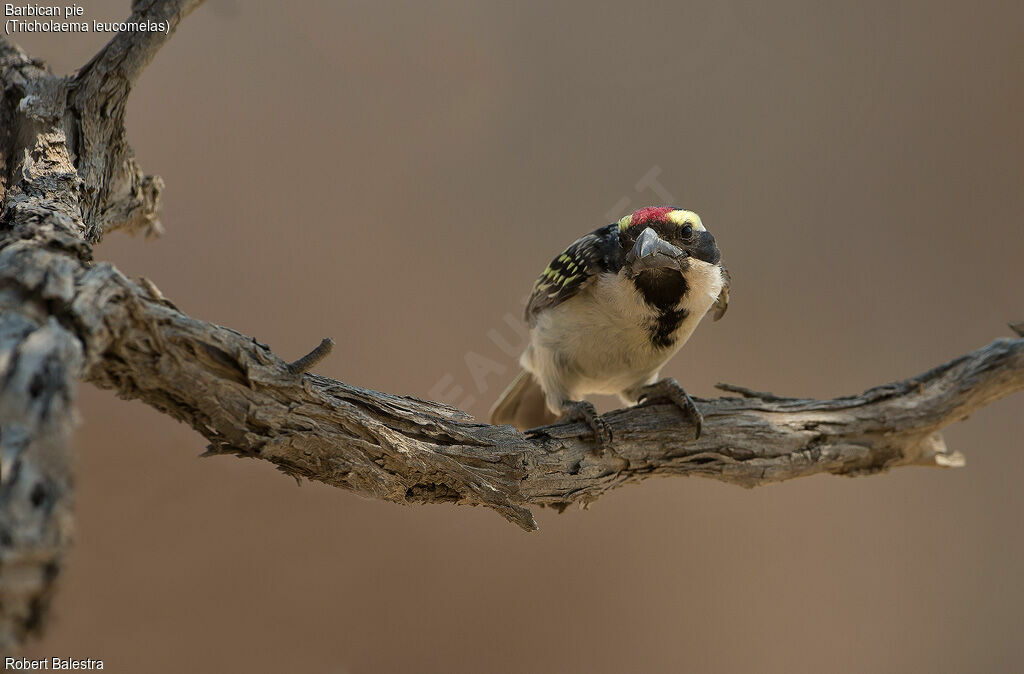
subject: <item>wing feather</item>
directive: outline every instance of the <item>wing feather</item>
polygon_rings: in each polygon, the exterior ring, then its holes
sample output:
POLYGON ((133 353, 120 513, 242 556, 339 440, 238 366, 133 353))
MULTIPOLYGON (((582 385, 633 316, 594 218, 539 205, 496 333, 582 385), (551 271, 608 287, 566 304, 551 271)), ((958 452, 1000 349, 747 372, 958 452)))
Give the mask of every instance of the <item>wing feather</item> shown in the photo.
POLYGON ((537 280, 526 307, 525 318, 530 325, 534 324, 536 316, 542 311, 555 306, 574 296, 586 287, 604 270, 617 271, 621 264, 619 260, 621 253, 618 242, 618 226, 613 224, 594 231, 577 240, 551 262, 537 280))
POLYGON ((719 294, 713 307, 713 320, 716 321, 722 318, 726 313, 729 303, 729 293, 731 282, 731 278, 726 268, 722 265, 723 287, 719 294))

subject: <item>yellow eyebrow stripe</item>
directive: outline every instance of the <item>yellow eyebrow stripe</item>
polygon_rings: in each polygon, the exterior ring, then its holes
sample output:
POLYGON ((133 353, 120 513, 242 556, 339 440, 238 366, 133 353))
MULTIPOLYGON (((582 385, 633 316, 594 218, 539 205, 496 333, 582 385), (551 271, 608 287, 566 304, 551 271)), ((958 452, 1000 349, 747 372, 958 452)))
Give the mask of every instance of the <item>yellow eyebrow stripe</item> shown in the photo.
POLYGON ((691 224, 696 231, 706 231, 699 216, 694 212, 686 210, 676 210, 667 214, 666 219, 674 224, 681 227, 687 224, 691 224))

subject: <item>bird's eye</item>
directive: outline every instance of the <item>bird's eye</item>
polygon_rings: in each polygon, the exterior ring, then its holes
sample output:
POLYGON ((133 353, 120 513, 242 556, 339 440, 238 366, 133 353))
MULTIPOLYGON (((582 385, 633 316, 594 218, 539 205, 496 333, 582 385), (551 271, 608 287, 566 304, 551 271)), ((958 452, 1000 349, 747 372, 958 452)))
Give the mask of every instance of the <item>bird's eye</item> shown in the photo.
POLYGON ((680 230, 682 237, 687 238, 692 237, 693 230, 693 226, 688 223, 683 225, 680 230))

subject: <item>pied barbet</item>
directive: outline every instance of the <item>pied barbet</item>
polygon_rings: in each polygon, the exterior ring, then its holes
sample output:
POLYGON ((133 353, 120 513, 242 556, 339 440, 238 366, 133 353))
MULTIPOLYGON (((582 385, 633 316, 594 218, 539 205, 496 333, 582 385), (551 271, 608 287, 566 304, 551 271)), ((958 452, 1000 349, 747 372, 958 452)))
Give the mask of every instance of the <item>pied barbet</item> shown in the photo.
POLYGON ((523 370, 491 409, 491 424, 512 424, 523 430, 552 423, 561 417, 588 423, 602 449, 612 441, 610 428, 584 396, 588 394, 618 394, 627 404, 666 400, 678 405, 694 422, 696 438, 701 434, 702 416, 691 398, 673 378, 659 379, 659 371, 683 345, 710 308, 716 321, 724 315, 729 301, 729 279, 713 236, 707 231, 696 213, 674 207, 647 207, 580 238, 554 259, 537 280, 524 315, 530 326, 530 342, 520 359, 523 370))

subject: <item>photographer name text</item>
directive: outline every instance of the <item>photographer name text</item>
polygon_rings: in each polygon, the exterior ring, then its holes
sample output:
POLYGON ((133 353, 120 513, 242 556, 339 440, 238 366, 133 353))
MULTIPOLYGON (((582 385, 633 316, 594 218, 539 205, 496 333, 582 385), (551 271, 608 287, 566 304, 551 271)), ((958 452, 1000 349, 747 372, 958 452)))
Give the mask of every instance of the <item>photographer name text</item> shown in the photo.
POLYGON ((54 670, 58 671, 73 670, 100 670, 104 668, 102 660, 89 658, 83 659, 51 657, 53 658, 34 659, 5 657, 5 670, 35 671, 44 670, 54 670))

